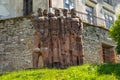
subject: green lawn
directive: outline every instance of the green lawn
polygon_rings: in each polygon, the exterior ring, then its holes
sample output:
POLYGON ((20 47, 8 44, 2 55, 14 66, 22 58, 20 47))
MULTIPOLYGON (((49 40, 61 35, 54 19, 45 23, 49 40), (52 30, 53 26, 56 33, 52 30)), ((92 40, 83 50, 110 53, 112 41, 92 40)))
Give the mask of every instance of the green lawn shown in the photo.
POLYGON ((87 64, 83 65, 74 67, 71 67, 67 69, 61 69, 63 70, 57 69, 46 69, 30 70, 23 71, 8 73, 0 76, 0 80, 120 80, 120 64, 109 64, 99 65, 91 64, 93 65, 87 64))

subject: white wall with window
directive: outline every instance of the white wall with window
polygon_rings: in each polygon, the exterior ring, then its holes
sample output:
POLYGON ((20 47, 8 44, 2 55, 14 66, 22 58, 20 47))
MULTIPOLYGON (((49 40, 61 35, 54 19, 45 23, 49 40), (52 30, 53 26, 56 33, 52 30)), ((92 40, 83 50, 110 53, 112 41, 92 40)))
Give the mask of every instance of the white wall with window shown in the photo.
MULTIPOLYGON (((24 1, 23 3, 24 0, 0 0, 0 19, 3 19, 10 18, 23 16, 25 8, 24 7, 24 1)), ((47 9, 48 7, 48 0, 25 0, 27 1, 32 1, 33 3, 32 4, 34 5, 30 6, 32 9, 30 9, 34 11, 32 12, 37 12, 37 9, 40 8, 47 9)), ((25 4, 27 5, 26 6, 30 3, 29 2, 25 4)), ((30 12, 28 11, 27 11, 28 13, 30 12)))

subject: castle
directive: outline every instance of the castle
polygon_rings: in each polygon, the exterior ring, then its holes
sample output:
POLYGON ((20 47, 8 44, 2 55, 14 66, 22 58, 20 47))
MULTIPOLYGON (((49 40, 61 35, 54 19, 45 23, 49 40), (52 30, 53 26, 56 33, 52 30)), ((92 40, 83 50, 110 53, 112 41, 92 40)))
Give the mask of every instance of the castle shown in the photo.
MULTIPOLYGON (((82 45, 82 47, 78 47, 81 52, 78 52, 78 53, 81 53, 80 56, 82 58, 71 58, 76 62, 70 63, 69 64, 69 65, 74 64, 74 65, 78 64, 89 63, 99 63, 116 62, 116 54, 114 49, 116 45, 114 41, 108 36, 109 30, 109 28, 115 19, 117 19, 116 15, 119 14, 119 2, 112 0, 57 0, 52 0, 53 12, 55 8, 60 9, 60 10, 64 8, 69 10, 73 8, 76 10, 76 15, 80 18, 78 22, 78 20, 72 21, 73 25, 79 25, 80 29, 78 29, 78 34, 80 30, 81 36, 80 34, 81 38, 79 39, 75 38, 79 41, 74 42, 79 46, 78 44, 82 45)), ((0 6, 5 7, 1 9, 3 12, 0 11, 0 19, 1 17, 0 24, 0 72, 16 70, 24 69, 28 68, 32 68, 33 66, 32 61, 33 63, 33 58, 32 58, 35 35, 34 35, 36 31, 35 29, 35 25, 34 25, 31 20, 34 17, 30 17, 32 13, 37 12, 37 10, 40 6, 44 11, 44 9, 48 9, 48 1, 46 0, 35 0, 37 1, 32 0, 26 1, 28 0, 22 0, 18 1, 10 0, 14 2, 10 4, 8 4, 9 0, 0 0, 0 6), (24 15, 28 15, 30 16, 22 17, 22 16, 24 15), (11 4, 15 4, 14 6, 11 4)), ((60 38, 64 30, 60 31, 57 31, 61 33, 58 38, 57 38, 52 42, 55 43, 50 45, 58 46, 55 40, 58 39, 63 39, 61 38, 60 38)), ((63 23, 64 21, 63 17, 62 19, 60 18, 60 21, 54 23, 52 27, 54 28, 54 26, 58 24, 62 26, 63 25, 62 21, 63 19, 63 23)), ((38 67, 45 66, 41 63, 43 63, 41 55, 39 59, 38 67)), ((54 65, 58 66, 61 64, 56 63, 54 65)), ((55 62, 60 58, 56 57, 55 62)), ((73 32, 77 29, 73 27, 73 32)), ((69 52, 73 52, 71 49, 70 48, 69 52)), ((75 20, 72 17, 71 18, 71 20, 75 20)), ((62 64, 64 65, 64 58, 62 64)), ((67 45, 69 43, 69 39, 68 38, 68 42, 67 45)), ((63 16, 60 11, 61 16, 63 16)), ((58 51, 54 49, 53 51, 58 51)), ((73 53, 77 53, 76 51, 73 53)), ((68 16, 70 16, 69 13, 68 16)), ((76 34, 77 33, 73 34, 76 35, 76 34)), ((69 59, 68 62, 70 61, 69 59)))

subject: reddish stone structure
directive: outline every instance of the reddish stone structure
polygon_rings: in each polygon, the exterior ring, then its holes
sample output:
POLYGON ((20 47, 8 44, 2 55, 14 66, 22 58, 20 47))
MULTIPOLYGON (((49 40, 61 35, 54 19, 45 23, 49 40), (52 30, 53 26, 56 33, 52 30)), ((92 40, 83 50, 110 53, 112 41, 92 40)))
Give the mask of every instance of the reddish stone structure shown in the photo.
POLYGON ((33 66, 34 68, 38 68, 39 55, 43 57, 44 67, 55 68, 65 68, 69 66, 75 65, 79 65, 83 63, 83 49, 82 39, 81 32, 82 34, 81 22, 80 18, 76 16, 76 12, 73 8, 70 12, 71 17, 67 17, 68 13, 66 9, 64 9, 62 10, 63 16, 60 16, 60 11, 59 9, 55 9, 55 14, 48 14, 46 9, 42 13, 42 11, 40 8, 38 11, 38 16, 33 19, 32 21, 35 28, 34 40, 33 57, 33 66))
POLYGON ((116 54, 114 54, 115 52, 114 51, 114 47, 108 45, 102 44, 101 50, 100 54, 101 60, 103 63, 116 63, 116 54))

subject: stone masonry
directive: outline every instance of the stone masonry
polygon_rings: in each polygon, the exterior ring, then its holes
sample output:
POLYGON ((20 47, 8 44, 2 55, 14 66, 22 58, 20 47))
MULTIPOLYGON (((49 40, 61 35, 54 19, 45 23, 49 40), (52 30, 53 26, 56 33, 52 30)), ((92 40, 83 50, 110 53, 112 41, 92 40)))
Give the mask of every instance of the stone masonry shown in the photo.
MULTIPOLYGON (((102 56, 104 55, 101 55, 101 49, 103 44, 106 45, 110 46, 114 51, 115 43, 108 35, 108 31, 109 32, 107 29, 93 25, 89 24, 84 24, 83 27, 83 39, 84 53, 84 63, 103 63, 102 56)), ((113 54, 114 54, 113 58, 114 56, 114 60, 115 59, 114 55, 115 57, 115 52, 111 53, 113 54)), ((112 61, 112 62, 116 62, 114 61, 116 60, 112 61)), ((110 53, 108 54, 109 56, 110 54, 110 53)))
MULTIPOLYGON (((4 20, 0 20, 0 73, 3 72, 17 70, 23 69, 32 68, 32 52, 34 41, 34 28, 31 21, 31 18, 18 17, 20 18, 15 18, 4 20)), ((108 33, 109 31, 103 28, 93 25, 85 23, 84 22, 82 26, 83 30, 82 33, 83 47, 84 51, 83 56, 83 63, 102 63, 104 62, 103 58, 103 54, 100 54, 104 52, 105 53, 102 49, 102 45, 103 46, 109 45, 111 47, 109 48, 114 48, 115 44, 108 36, 108 33)), ((111 62, 115 62, 115 58, 109 57, 112 59, 111 62)), ((114 52, 113 53, 114 55, 114 52)))
POLYGON ((28 18, 22 18, 18 17, 20 18, 16 18, 5 20, 1 20, 0 23, 0 73, 3 72, 23 69, 30 68, 32 67, 32 56, 31 56, 33 44, 33 27, 30 19, 28 18))

